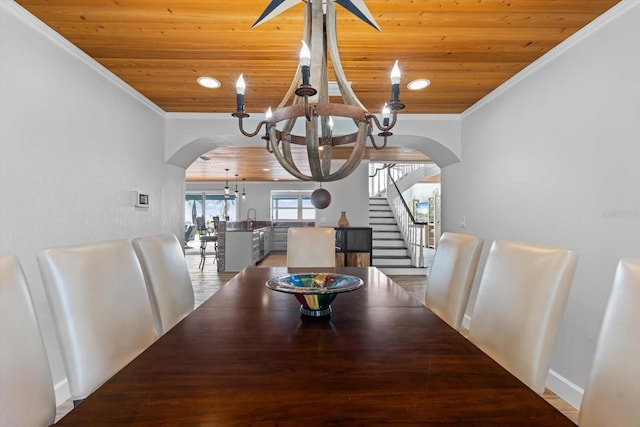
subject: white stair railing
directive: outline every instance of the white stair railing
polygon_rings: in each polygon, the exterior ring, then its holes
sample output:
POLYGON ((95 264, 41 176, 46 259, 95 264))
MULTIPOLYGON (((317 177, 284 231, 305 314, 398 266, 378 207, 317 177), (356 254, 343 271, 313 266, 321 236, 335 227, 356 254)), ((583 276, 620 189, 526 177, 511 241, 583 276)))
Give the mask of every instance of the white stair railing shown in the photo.
POLYGON ((424 167, 424 163, 389 164, 385 163, 369 163, 369 193, 370 197, 377 197, 386 194, 388 174, 389 172, 393 178, 396 182, 419 168, 424 167), (384 174, 385 170, 388 172, 384 174))
POLYGON ((369 163, 369 197, 378 197, 384 195, 386 190, 387 181, 387 177, 385 171, 388 166, 387 164, 379 163, 369 163))
POLYGON ((411 211, 400 193, 393 177, 393 168, 388 168, 387 183, 386 188, 387 200, 406 243, 410 254, 412 265, 416 267, 425 267, 424 256, 424 250, 426 223, 416 221, 411 211))

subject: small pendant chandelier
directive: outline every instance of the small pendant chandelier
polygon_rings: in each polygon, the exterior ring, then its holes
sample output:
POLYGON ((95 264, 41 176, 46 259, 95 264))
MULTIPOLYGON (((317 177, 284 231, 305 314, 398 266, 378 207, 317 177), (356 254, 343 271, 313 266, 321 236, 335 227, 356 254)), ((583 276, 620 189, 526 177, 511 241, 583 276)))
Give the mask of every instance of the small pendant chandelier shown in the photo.
POLYGON ((225 196, 228 196, 230 192, 230 189, 228 183, 228 175, 229 169, 227 168, 225 169, 226 173, 226 177, 224 191, 225 196))

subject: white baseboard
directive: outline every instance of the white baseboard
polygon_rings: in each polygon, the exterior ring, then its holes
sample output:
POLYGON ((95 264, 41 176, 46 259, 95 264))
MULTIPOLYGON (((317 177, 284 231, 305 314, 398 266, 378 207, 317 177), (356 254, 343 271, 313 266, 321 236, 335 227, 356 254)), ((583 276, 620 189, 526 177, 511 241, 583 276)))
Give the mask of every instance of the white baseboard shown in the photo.
POLYGON ((584 391, 584 390, 571 382, 567 379, 556 372, 550 369, 546 382, 546 387, 575 408, 579 410, 584 391))
POLYGON ((469 315, 465 314, 463 317, 462 324, 462 329, 468 330, 470 326, 470 321, 471 319, 469 315))
POLYGON ((71 397, 67 379, 66 378, 54 385, 56 403, 56 407, 57 406, 70 399, 71 397))

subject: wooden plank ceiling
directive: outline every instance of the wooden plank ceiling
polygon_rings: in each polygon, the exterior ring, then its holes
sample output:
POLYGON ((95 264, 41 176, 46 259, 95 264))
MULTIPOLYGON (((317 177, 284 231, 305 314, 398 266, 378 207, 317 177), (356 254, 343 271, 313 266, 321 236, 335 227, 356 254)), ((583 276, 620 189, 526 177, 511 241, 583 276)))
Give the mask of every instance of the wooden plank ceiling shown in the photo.
MULTIPOLYGON (((303 5, 296 6, 255 28, 250 28, 270 1, 231 0, 227 1, 195 0, 172 1, 150 0, 16 0, 19 4, 167 112, 232 112, 235 108, 235 81, 241 72, 247 81, 246 108, 248 112, 262 114, 268 106, 277 106, 290 85, 297 66, 302 27, 303 5), (195 83, 198 76, 212 76, 223 84, 219 89, 206 89, 195 83)), ((406 105, 405 113, 461 113, 519 71, 616 4, 619 0, 426 0, 418 1, 366 0, 366 4, 383 32, 378 32, 338 5, 338 41, 344 71, 360 101, 374 113, 389 99, 389 73, 394 60, 398 59, 403 73, 401 99, 406 105), (417 78, 431 79, 431 86, 420 91, 409 91, 403 85, 417 78)))

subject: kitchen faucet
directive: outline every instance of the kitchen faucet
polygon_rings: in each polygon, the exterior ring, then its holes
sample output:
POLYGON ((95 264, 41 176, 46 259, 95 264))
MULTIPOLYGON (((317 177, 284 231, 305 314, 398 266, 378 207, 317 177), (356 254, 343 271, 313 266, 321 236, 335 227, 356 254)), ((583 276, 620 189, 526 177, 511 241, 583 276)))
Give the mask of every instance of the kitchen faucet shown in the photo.
POLYGON ((247 214, 247 218, 248 226, 249 228, 253 228, 253 224, 256 220, 257 214, 255 209, 253 208, 249 208, 247 214), (251 213, 253 210, 253 217, 251 217, 251 213))

